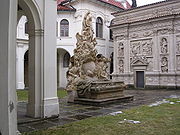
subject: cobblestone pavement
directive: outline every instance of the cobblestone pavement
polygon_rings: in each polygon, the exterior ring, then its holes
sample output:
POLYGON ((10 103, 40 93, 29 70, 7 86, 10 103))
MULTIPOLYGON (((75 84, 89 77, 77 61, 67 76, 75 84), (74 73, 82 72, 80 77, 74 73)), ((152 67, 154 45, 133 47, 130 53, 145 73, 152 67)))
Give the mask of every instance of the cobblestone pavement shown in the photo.
POLYGON ((28 117, 25 115, 26 111, 26 102, 19 102, 18 105, 18 128, 20 132, 27 132, 35 130, 46 129, 50 127, 59 126, 72 122, 84 119, 91 117, 106 115, 112 112, 116 112, 125 109, 131 108, 137 106, 146 104, 150 104, 163 99, 165 98, 169 98, 171 95, 175 95, 180 96, 180 90, 125 90, 124 93, 126 95, 134 95, 134 100, 129 102, 108 104, 109 105, 101 106, 102 107, 95 106, 72 104, 66 102, 66 98, 62 99, 59 100, 60 104, 60 113, 58 118, 42 120, 38 121, 37 119, 33 119, 28 117))

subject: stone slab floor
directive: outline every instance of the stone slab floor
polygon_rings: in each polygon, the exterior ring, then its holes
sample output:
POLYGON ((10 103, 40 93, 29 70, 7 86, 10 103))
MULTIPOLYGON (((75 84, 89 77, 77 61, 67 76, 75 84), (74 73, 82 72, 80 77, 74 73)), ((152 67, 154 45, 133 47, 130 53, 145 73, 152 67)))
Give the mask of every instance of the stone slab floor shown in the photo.
POLYGON ((113 112, 121 111, 124 109, 126 109, 141 105, 147 104, 147 105, 161 100, 165 98, 168 98, 173 95, 180 96, 180 90, 125 90, 124 93, 128 95, 134 95, 134 100, 129 102, 121 103, 115 103, 106 105, 101 107, 85 105, 73 104, 67 103, 66 98, 60 99, 59 98, 60 106, 60 113, 58 118, 49 119, 41 120, 30 118, 25 115, 26 113, 26 102, 19 102, 18 105, 18 128, 20 132, 27 132, 35 130, 45 129, 49 127, 51 127, 63 125, 72 122, 84 119, 91 117, 106 115, 113 112))

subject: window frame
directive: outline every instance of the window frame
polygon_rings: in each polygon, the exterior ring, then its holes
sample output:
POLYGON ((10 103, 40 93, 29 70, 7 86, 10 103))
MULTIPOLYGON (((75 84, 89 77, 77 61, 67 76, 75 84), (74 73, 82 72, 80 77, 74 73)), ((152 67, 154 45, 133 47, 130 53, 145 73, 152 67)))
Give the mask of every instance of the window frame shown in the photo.
POLYGON ((60 22, 60 37, 68 37, 69 35, 69 21, 66 19, 62 19, 60 22), (63 23, 63 21, 64 21, 64 22, 63 23))
POLYGON ((103 38, 103 19, 101 17, 97 17, 96 22, 96 37, 101 38, 103 38))

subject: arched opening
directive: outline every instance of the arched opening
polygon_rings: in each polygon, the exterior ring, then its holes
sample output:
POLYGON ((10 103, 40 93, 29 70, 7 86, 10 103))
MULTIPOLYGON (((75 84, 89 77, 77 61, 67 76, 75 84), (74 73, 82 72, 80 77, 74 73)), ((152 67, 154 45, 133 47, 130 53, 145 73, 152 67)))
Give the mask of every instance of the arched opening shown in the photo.
POLYGON ((66 73, 68 69, 69 66, 70 56, 69 52, 64 49, 60 48, 58 48, 57 51, 57 74, 58 72, 57 77, 58 83, 57 81, 58 88, 65 88, 67 84, 66 73))
POLYGON ((29 34, 29 50, 25 53, 24 58, 24 77, 25 87, 29 87, 28 94, 28 99, 26 115, 33 117, 42 117, 41 104, 41 83, 40 78, 41 74, 41 54, 41 36, 38 36, 39 33, 40 35, 40 31, 41 27, 40 23, 39 14, 37 10, 37 8, 32 1, 20 0, 18 0, 18 6, 21 11, 18 11, 18 13, 20 12, 27 16, 28 23, 28 28, 26 23, 25 31, 26 30, 27 31, 24 32, 29 34), (30 76, 28 75, 29 73, 30 75, 30 76))
POLYGON ((25 85, 24 78, 25 80, 24 75, 24 56, 27 50, 28 50, 29 44, 29 37, 27 33, 26 34, 27 21, 27 17, 24 15, 22 15, 19 20, 17 24, 17 32, 16 39, 17 37, 16 41, 17 45, 16 43, 16 89, 21 89, 21 90, 25 88, 26 87, 25 85))

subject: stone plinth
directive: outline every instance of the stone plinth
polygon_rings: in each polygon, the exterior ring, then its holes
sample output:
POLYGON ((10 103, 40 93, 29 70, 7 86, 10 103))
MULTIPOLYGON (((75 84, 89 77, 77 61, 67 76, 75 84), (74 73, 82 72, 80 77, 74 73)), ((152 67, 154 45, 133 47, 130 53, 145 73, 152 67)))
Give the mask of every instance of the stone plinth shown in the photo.
POLYGON ((89 82, 84 81, 78 85, 78 88, 77 93, 78 97, 73 101, 76 103, 82 104, 97 105, 101 105, 109 103, 113 103, 115 102, 122 101, 133 100, 133 96, 127 95, 129 96, 125 96, 123 93, 124 88, 125 90, 126 85, 122 82, 105 81, 101 81, 89 82))

